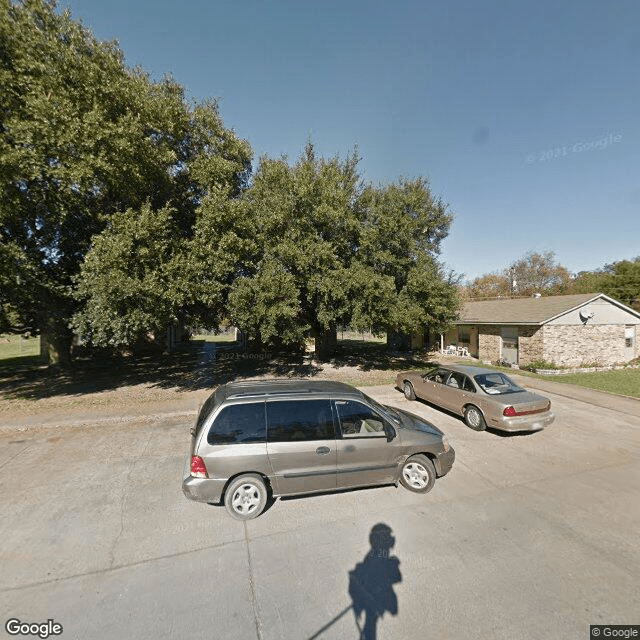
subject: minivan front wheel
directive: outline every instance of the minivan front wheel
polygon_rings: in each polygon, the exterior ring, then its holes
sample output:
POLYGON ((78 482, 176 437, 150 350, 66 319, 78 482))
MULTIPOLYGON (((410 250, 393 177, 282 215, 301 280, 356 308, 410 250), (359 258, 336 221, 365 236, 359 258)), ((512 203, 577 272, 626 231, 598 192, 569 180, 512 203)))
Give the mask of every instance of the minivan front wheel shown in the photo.
POLYGON ((225 494, 225 506, 230 515, 239 520, 248 520, 256 517, 261 514, 266 505, 268 496, 266 487, 261 477, 255 474, 247 474, 237 478, 229 484, 225 494))
POLYGON ((428 493, 433 487, 436 480, 436 474, 434 466, 431 460, 422 454, 418 454, 410 457, 404 462, 401 472, 400 481, 405 488, 413 492, 420 493, 428 493))

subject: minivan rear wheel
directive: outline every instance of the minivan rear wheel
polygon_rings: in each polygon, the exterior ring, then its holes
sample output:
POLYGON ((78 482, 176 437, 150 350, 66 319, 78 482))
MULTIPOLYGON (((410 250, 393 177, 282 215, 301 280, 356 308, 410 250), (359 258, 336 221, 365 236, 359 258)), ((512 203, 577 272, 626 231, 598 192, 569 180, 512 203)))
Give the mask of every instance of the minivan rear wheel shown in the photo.
POLYGON ((428 493, 433 487, 436 480, 436 474, 434 466, 431 460, 424 455, 420 454, 409 457, 404 463, 401 472, 400 481, 405 488, 413 492, 420 493, 428 493))
POLYGON ((225 506, 229 514, 233 517, 239 520, 248 520, 256 517, 262 513, 266 505, 268 496, 265 484, 261 477, 256 474, 246 474, 237 478, 230 483, 225 493, 225 506))

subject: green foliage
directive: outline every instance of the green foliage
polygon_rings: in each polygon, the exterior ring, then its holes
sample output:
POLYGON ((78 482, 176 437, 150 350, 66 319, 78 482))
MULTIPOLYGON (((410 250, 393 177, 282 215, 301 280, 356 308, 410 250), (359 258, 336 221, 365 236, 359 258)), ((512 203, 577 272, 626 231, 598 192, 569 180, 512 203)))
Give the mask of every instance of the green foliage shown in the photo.
POLYGON ((117 43, 99 42, 89 30, 49 0, 0 0, 0 178, 3 196, 0 205, 0 329, 15 331, 29 329, 42 334, 44 346, 56 357, 68 357, 72 335, 70 323, 87 339, 98 345, 130 345, 172 322, 187 321, 216 325, 224 314, 265 342, 301 343, 309 330, 318 336, 333 332, 339 324, 384 331, 391 324, 409 331, 443 327, 453 319, 456 303, 453 284, 435 260, 452 221, 444 203, 434 199, 425 180, 401 181, 383 188, 361 186, 355 152, 345 160, 317 158, 310 143, 296 164, 263 158, 250 189, 251 148, 223 125, 215 101, 188 106, 182 88, 170 78, 155 83, 141 69, 128 69, 117 43))
POLYGON ((296 284, 294 276, 285 270, 281 264, 272 259, 266 259, 254 277, 240 277, 235 283, 229 299, 229 304, 237 324, 250 334, 258 337, 264 343, 298 344, 302 342, 309 327, 300 321, 300 291, 296 284))
MULTIPOLYGON (((236 196, 246 184, 251 158, 250 146, 224 127, 213 101, 190 108, 185 102, 183 89, 169 77, 156 84, 143 71, 127 69, 118 44, 98 41, 87 28, 72 19, 68 11, 58 13, 54 2, 47 0, 0 1, 0 178, 3 195, 0 208, 0 321, 14 331, 25 327, 47 334, 46 342, 58 342, 55 351, 68 353, 71 337, 69 321, 83 300, 89 305, 85 319, 100 323, 112 310, 105 298, 96 296, 85 287, 82 297, 74 294, 74 282, 95 235, 109 227, 110 217, 125 211, 140 212, 145 205, 158 212, 171 203, 176 234, 183 239, 191 236, 198 206, 208 195, 236 196), (106 305, 102 313, 98 313, 99 304, 106 305)), ((157 310, 149 329, 166 317, 165 306, 139 309, 138 328, 157 310)), ((103 326, 96 324, 89 333, 97 336, 115 331, 112 320, 103 326)), ((95 261, 85 268, 85 277, 90 269, 100 270, 95 261)), ((160 259, 158 280, 162 281, 164 265, 160 259)), ((114 333, 124 337, 124 328, 114 333)))
POLYGON ((620 301, 627 305, 633 306, 640 311, 640 256, 632 260, 624 260, 605 267, 609 272, 610 276, 609 280, 604 282, 603 287, 603 292, 620 301))
POLYGON ((175 210, 165 208, 155 211, 147 203, 139 210, 130 209, 113 215, 109 228, 94 238, 94 243, 87 255, 78 281, 77 296, 87 301, 84 309, 75 316, 75 327, 81 336, 97 345, 131 345, 150 332, 159 332, 169 324, 178 320, 179 307, 169 293, 172 287, 173 272, 172 264, 180 248, 180 239, 175 220, 175 210))
POLYGON ((338 324, 384 332, 391 325, 410 331, 422 331, 427 324, 440 328, 453 321, 457 305, 454 286, 446 280, 434 257, 452 222, 443 203, 434 200, 424 180, 405 181, 379 189, 361 186, 355 153, 345 160, 317 158, 311 144, 293 167, 284 160, 262 159, 252 186, 244 196, 245 211, 253 226, 256 254, 245 265, 243 276, 233 284, 229 300, 229 314, 234 321, 265 341, 301 342, 307 330, 318 336, 334 332, 338 324))
POLYGON ((605 266, 601 269, 594 271, 582 271, 574 278, 570 289, 572 293, 604 293, 635 309, 640 310, 640 256, 632 260, 622 260, 605 266))
POLYGON ((559 366, 552 362, 546 361, 542 359, 539 359, 525 365, 520 365, 521 369, 534 372, 539 369, 546 370, 556 370, 564 367, 559 366))

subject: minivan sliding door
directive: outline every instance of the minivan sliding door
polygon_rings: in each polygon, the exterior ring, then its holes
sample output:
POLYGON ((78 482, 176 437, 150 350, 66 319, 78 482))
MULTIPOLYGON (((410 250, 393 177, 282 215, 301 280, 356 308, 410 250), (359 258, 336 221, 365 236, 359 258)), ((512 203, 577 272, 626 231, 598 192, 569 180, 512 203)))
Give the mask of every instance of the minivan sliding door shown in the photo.
POLYGON ((336 486, 336 446, 334 424, 330 400, 268 400, 267 405, 267 449, 269 460, 275 476, 276 492, 281 495, 333 490, 336 486))

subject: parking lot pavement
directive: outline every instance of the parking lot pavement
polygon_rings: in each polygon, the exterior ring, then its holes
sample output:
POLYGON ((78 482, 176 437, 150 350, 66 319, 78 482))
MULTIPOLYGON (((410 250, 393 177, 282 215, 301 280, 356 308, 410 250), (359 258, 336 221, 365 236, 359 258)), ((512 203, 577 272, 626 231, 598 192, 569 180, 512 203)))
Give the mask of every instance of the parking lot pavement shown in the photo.
POLYGON ((0 435, 0 481, 3 497, 3 517, 0 521, 0 609, 5 617, 32 622, 52 619, 63 625, 63 638, 203 638, 210 639, 359 638, 365 617, 355 617, 349 576, 359 563, 368 568, 383 612, 376 621, 378 638, 589 638, 589 624, 639 624, 640 526, 640 425, 637 417, 549 393, 557 420, 543 432, 512 436, 468 430, 461 420, 420 402, 407 402, 399 392, 387 387, 364 389, 378 400, 408 409, 434 422, 449 435, 458 454, 453 468, 426 497, 391 487, 276 501, 260 518, 243 524, 230 518, 223 508, 189 502, 181 493, 180 483, 190 423, 172 416, 149 421, 33 431, 0 435), (382 523, 390 529, 394 545, 374 551, 375 563, 366 561, 373 527, 382 523), (390 577, 392 565, 399 569, 399 579, 390 577))

